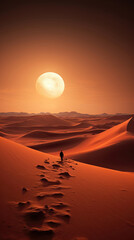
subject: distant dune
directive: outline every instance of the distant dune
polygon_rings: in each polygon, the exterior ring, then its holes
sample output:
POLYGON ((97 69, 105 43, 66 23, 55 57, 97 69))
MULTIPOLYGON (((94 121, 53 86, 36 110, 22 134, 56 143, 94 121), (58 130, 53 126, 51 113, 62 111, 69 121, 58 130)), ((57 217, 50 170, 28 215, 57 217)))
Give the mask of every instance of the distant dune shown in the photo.
POLYGON ((109 119, 114 120, 128 120, 126 119, 130 118, 134 116, 131 114, 124 114, 126 115, 120 114, 116 114, 118 115, 109 116, 109 119))
POLYGON ((30 146, 29 147, 34 149, 37 150, 50 153, 54 152, 61 151, 61 149, 70 149, 74 147, 79 145, 79 144, 85 140, 85 137, 83 137, 77 136, 79 137, 74 137, 66 139, 64 139, 56 141, 46 143, 30 146))
MULTIPOLYGON (((35 116, 22 117, 18 117, 20 118, 20 122, 18 122, 18 121, 14 123, 10 124, 8 124, 8 127, 13 127, 26 126, 24 127, 29 126, 52 126, 50 125, 57 126, 72 126, 72 122, 67 120, 62 119, 52 115, 33 115, 35 116)), ((10 118, 12 117, 8 117, 7 121, 10 118)), ((16 119, 17 120, 17 116, 16 119)), ((15 120, 15 117, 14 118, 15 120)))
POLYGON ((25 138, 29 139, 27 138, 34 139, 60 139, 58 138, 62 139, 70 137, 76 135, 74 136, 86 134, 88 133, 93 134, 97 134, 105 130, 101 129, 93 129, 92 131, 92 127, 90 127, 83 130, 76 131, 74 132, 75 131, 61 132, 59 134, 57 130, 57 132, 45 131, 37 130, 31 131, 24 135, 19 138, 21 139, 25 138))
POLYGON ((10 138, 9 134, 7 134, 2 131, 0 131, 0 137, 10 138))
POLYGON ((9 133, 14 134, 12 133, 18 134, 22 134, 30 131, 37 130, 47 130, 61 128, 61 129, 68 128, 66 129, 71 128, 77 124, 72 121, 68 120, 57 117, 49 114, 50 115, 48 115, 44 114, 46 115, 42 115, 24 116, 5 116, 7 117, 2 116, 0 117, 1 131, 6 132, 4 133, 9 133))
POLYGON ((6 137, 6 134, 0 131, 0 137, 6 137))

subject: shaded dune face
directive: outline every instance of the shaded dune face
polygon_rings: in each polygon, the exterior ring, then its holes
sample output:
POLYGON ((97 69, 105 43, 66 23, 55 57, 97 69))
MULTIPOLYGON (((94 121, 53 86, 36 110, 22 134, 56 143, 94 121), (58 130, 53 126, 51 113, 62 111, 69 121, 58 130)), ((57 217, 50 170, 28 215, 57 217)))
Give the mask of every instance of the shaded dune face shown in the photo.
MULTIPOLYGON (((87 128, 89 129, 79 131, 75 131, 75 133, 71 132, 62 133, 61 131, 61 133, 46 131, 40 131, 38 130, 32 131, 22 136, 21 139, 23 138, 44 139, 51 139, 66 138, 70 136, 79 135, 80 135, 92 132, 91 128, 87 128)), ((94 129, 94 132, 100 131, 101 130, 97 130, 95 131, 94 129)))
POLYGON ((83 151, 78 151, 78 152, 74 154, 68 155, 68 157, 76 160, 95 165, 118 170, 125 171, 134 171, 134 122, 134 118, 130 118, 130 119, 104 132, 99 134, 89 141, 89 150, 88 148, 83 151))
POLYGON ((57 141, 55 141, 48 143, 36 145, 30 146, 31 148, 45 152, 55 152, 53 151, 57 152, 60 148, 61 150, 61 148, 65 150, 66 149, 70 149, 74 147, 79 145, 80 143, 84 141, 85 137, 75 137, 73 138, 65 139, 57 141))
MULTIPOLYGON (((128 119, 128 120, 109 129, 97 135, 93 138, 91 140, 89 143, 89 147, 91 146, 93 148, 98 148, 102 147, 107 146, 120 141, 121 140, 122 140, 127 137, 127 133, 128 133, 127 129, 129 124, 132 120, 133 119, 128 119)), ((133 128, 134 126, 130 127, 133 128)))
POLYGON ((98 149, 94 151, 89 151, 72 155, 69 156, 69 157, 78 161, 106 168, 113 169, 121 171, 125 171, 134 172, 134 140, 130 139, 131 140, 125 140, 115 144, 111 145, 107 147, 98 149))
POLYGON ((0 136, 2 137, 6 137, 6 134, 0 131, 0 136))
POLYGON ((130 118, 132 119, 128 122, 127 129, 128 132, 134 134, 134 118, 130 118))

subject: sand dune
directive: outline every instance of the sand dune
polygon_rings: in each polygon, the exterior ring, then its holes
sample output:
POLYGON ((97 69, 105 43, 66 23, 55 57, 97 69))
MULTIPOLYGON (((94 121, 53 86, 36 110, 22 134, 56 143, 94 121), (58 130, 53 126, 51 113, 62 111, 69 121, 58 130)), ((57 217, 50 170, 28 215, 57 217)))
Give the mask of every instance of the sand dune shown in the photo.
MULTIPOLYGON (((55 137, 51 134, 52 135, 48 137, 50 138, 55 138, 59 139, 59 133, 66 133, 66 136, 74 136, 80 131, 87 131, 92 128, 92 134, 96 134, 105 130, 119 123, 124 120, 109 120, 108 117, 99 118, 99 119, 96 117, 83 119, 85 118, 64 118, 45 114, 47 115, 21 116, 7 116, 9 117, 0 116, 0 129, 3 133, 19 135, 20 138, 25 135, 30 133, 31 132, 38 131, 40 132, 40 136, 41 140, 43 135, 40 131, 47 132, 53 132, 58 134, 56 135, 55 133, 55 137), (71 134, 72 131, 74 135, 71 134)), ((35 138, 35 134, 31 133, 31 137, 35 138)))
POLYGON ((0 131, 0 137, 9 138, 9 139, 13 137, 14 137, 14 135, 6 133, 2 131, 0 131))
POLYGON ((85 141, 80 145, 79 146, 80 152, 78 149, 74 149, 75 153, 68 154, 68 158, 69 157, 76 160, 96 165, 125 171, 134 171, 134 163, 133 159, 134 155, 134 118, 130 118, 130 119, 122 123, 95 136, 94 138, 90 139, 85 139, 85 141))
POLYGON ((87 128, 91 126, 92 126, 90 122, 89 124, 89 121, 83 120, 83 121, 79 123, 76 125, 75 124, 75 128, 87 128))
MULTIPOLYGON (((113 125, 116 121, 109 122, 108 118, 100 118, 98 121, 95 117, 95 123, 92 127, 89 119, 76 119, 72 121, 50 115, 38 115, 36 116, 22 116, 24 117, 16 116, 12 117, 12 116, 7 117, 5 122, 6 126, 1 130, 0 135, 3 137, 12 139, 30 147, 37 150, 53 154, 58 156, 61 149, 64 151, 66 157, 68 157, 87 163, 94 164, 100 166, 107 167, 120 170, 133 171, 133 164, 131 160, 133 155, 134 124, 133 118, 130 119, 104 131, 103 128, 98 127, 97 122, 106 127, 105 125, 108 124, 108 126, 113 125), (120 160, 121 158, 119 154, 120 150, 122 155, 122 167, 120 160), (127 161, 126 163, 127 154, 128 154, 129 165, 127 168, 127 161), (111 158, 115 158, 114 159, 111 164, 111 158), (17 121, 21 125, 19 126, 17 125, 17 121), (125 153, 129 150, 129 153, 125 153), (50 128, 50 131, 47 130, 50 128), (55 125, 53 124, 55 121, 55 125), (10 120, 12 123, 11 125, 10 120)), ((2 117, 0 122, 3 122, 4 117, 2 117)), ((123 119, 129 116, 124 115, 123 119)))
POLYGON ((21 145, 0 137, 0 167, 1 171, 0 178, 1 185, 0 192, 1 192, 0 205, 1 212, 0 217, 0 239, 5 240, 22 240, 47 239, 60 240, 93 239, 98 240, 107 239, 111 240, 116 239, 129 240, 133 239, 134 233, 133 227, 134 221, 133 213, 134 191, 133 187, 134 177, 131 173, 122 173, 81 163, 77 163, 71 160, 67 160, 62 163, 56 157, 30 149, 21 145), (57 168, 53 168, 54 163, 60 166, 57 168), (37 166, 43 166, 39 169, 37 166))
POLYGON ((102 166, 108 168, 120 170, 125 171, 134 171, 133 157, 134 155, 134 119, 132 117, 126 121, 111 128, 95 135, 90 134, 98 130, 92 129, 85 135, 83 130, 83 135, 79 136, 75 136, 66 138, 68 134, 62 135, 63 139, 53 141, 53 139, 49 142, 30 145, 31 148, 41 151, 50 153, 58 156, 61 148, 63 150, 66 157, 69 158, 86 163, 93 164, 97 166, 102 166))
POLYGON ((52 132, 43 131, 35 130, 36 131, 32 131, 22 136, 21 138, 35 138, 39 139, 42 138, 40 139, 44 138, 42 139, 50 138, 50 139, 59 137, 61 135, 62 136, 63 135, 64 137, 65 134, 58 133, 52 132))
MULTIPOLYGON (((28 126, 52 126, 50 125, 57 126, 72 126, 72 122, 71 121, 62 119, 52 115, 35 115, 33 116, 24 117, 20 120, 22 121, 13 122, 15 123, 10 123, 9 122, 8 127, 14 127, 16 124, 16 127, 25 126, 25 127, 28 126)), ((15 119, 17 120, 17 118, 15 119)), ((8 119, 7 120, 8 122, 8 119)))
POLYGON ((6 137, 6 134, 4 132, 0 131, 0 137, 6 137))
POLYGON ((128 121, 127 128, 127 132, 134 134, 134 117, 129 120, 131 121, 128 121))
POLYGON ((7 123, 12 122, 16 122, 20 121, 21 123, 21 121, 26 119, 28 117, 26 116, 0 116, 0 123, 7 123))
POLYGON ((120 114, 118 115, 116 115, 108 117, 108 119, 115 120, 124 120, 124 121, 134 116, 130 114, 124 114, 126 115, 120 114))
POLYGON ((91 128, 91 123, 88 122, 90 121, 81 120, 81 119, 77 122, 72 119, 66 119, 58 117, 51 115, 35 115, 33 116, 24 116, 22 117, 18 116, 11 118, 13 117, 8 117, 4 118, 4 124, 3 121, 3 117, 0 117, 1 125, 1 131, 6 132, 4 133, 19 134, 23 134, 28 133, 31 131, 55 131, 64 130, 68 131, 70 130, 79 131, 83 129, 91 128))
POLYGON ((111 128, 101 133, 94 137, 90 143, 93 147, 97 147, 98 148, 102 146, 107 146, 111 144, 127 138, 131 137, 131 134, 129 134, 133 132, 132 128, 133 130, 134 126, 134 119, 132 118, 131 118, 126 121, 111 128))
POLYGON ((79 137, 74 137, 66 139, 58 140, 59 141, 54 141, 47 143, 40 144, 29 146, 29 147, 40 151, 47 152, 55 152, 59 151, 58 152, 62 149, 70 149, 74 147, 79 145, 79 144, 85 140, 85 137, 81 136, 83 137, 77 136, 79 137))
POLYGON ((127 171, 134 172, 134 139, 127 139, 129 140, 124 140, 118 143, 102 148, 90 151, 87 151, 69 155, 67 157, 86 163, 94 165, 117 170, 122 171, 127 171))
POLYGON ((12 128, 14 129, 15 127, 17 128, 21 128, 21 127, 25 129, 25 128, 32 127, 49 127, 54 126, 52 127, 63 126, 70 126, 74 125, 73 121, 67 120, 60 118, 57 117, 49 114, 48 115, 46 114, 47 115, 43 115, 25 116, 16 116, 0 117, 0 122, 2 125, 3 123, 5 127, 9 129, 12 128))
MULTIPOLYGON (((37 130, 40 131, 56 130, 58 131, 60 129, 67 129, 75 127, 76 123, 70 120, 63 119, 52 115, 35 115, 33 116, 21 116, 23 117, 18 116, 11 118, 13 117, 6 117, 3 124, 1 123, 1 132, 2 131, 6 133, 15 134, 23 134, 28 133, 28 132, 37 130)), ((1 122, 3 121, 3 117, 0 117, 1 122)))
POLYGON ((31 131, 21 137, 21 139, 23 138, 42 139, 55 139, 62 138, 60 139, 67 138, 73 136, 86 134, 89 133, 93 134, 97 134, 105 130, 95 129, 92 130, 92 127, 90 127, 83 130, 77 131, 73 132, 75 131, 62 132, 58 133, 59 132, 46 131, 34 130, 36 131, 31 131))
MULTIPOLYGON (((108 119, 107 122, 106 122, 99 124, 96 122, 97 123, 93 126, 99 129, 105 129, 106 130, 120 123, 121 122, 115 121, 114 121, 110 122, 112 121, 108 122, 108 119)), ((122 120, 122 122, 123 122, 123 121, 122 120)))

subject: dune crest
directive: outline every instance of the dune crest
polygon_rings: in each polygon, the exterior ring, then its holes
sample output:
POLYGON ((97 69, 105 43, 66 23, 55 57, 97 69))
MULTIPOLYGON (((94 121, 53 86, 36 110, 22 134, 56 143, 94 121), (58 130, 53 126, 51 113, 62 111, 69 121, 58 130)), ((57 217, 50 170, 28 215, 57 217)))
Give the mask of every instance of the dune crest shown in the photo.
POLYGON ((81 146, 79 144, 78 148, 71 151, 71 154, 68 154, 69 150, 67 153, 67 157, 83 162, 95 165, 113 169, 127 171, 134 171, 134 163, 133 159, 134 155, 134 118, 131 118, 126 121, 111 128, 97 135, 93 138, 91 139, 87 139, 83 142, 81 146))
POLYGON ((134 117, 132 117, 128 123, 127 127, 127 131, 130 133, 134 134, 134 117))
POLYGON ((132 134, 132 129, 134 129, 134 123, 133 118, 131 118, 127 120, 126 121, 115 126, 97 135, 90 141, 90 145, 94 147, 92 148, 99 148, 103 146, 103 147, 108 146, 112 144, 120 141, 123 140, 127 139, 128 135, 130 132, 130 128, 131 128, 131 132, 132 134), (131 127, 129 127, 130 124, 131 127))

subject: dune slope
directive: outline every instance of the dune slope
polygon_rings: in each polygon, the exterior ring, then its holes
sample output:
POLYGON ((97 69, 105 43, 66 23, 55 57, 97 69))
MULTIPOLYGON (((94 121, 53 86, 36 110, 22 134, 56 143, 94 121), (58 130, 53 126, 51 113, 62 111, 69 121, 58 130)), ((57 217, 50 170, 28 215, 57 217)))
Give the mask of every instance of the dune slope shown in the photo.
MULTIPOLYGON (((134 163, 133 159, 134 155, 134 118, 130 118, 124 122, 117 125, 109 129, 95 135, 92 135, 95 130, 89 129, 87 133, 86 130, 77 133, 81 135, 75 135, 71 137, 65 138, 69 134, 63 133, 61 135, 63 139, 53 141, 47 142, 40 143, 38 144, 30 145, 31 148, 41 151, 50 153, 58 156, 61 148, 63 150, 66 157, 82 162, 117 170, 126 171, 134 171, 134 163)), ((30 136, 35 134, 33 131, 30 136)), ((39 132, 37 132, 39 138, 39 132)), ((41 134, 42 137, 42 131, 41 134)), ((30 135, 25 135, 28 136, 30 135)))
POLYGON ((67 151, 67 156, 73 159, 87 163, 88 163, 113 169, 121 170, 126 171, 134 171, 134 122, 134 118, 130 119, 103 132, 97 135, 93 138, 91 139, 87 139, 83 142, 81 146, 79 144, 79 151, 78 149, 74 149, 74 154, 73 151, 69 155, 67 151))
POLYGON ((0 218, 0 228, 1 226, 0 236, 2 240, 23 240, 34 239, 73 240, 87 239, 102 240, 108 239, 111 240, 115 239, 130 240, 134 238, 134 216, 133 214, 134 190, 133 186, 134 182, 134 178, 133 174, 127 173, 122 173, 81 163, 76 164, 76 161, 68 160, 61 164, 57 158, 53 156, 33 150, 3 138, 0 138, 0 149, 1 153, 0 160, 0 167, 1 171, 0 178, 0 193, 1 191, 0 206, 1 211, 0 218))

